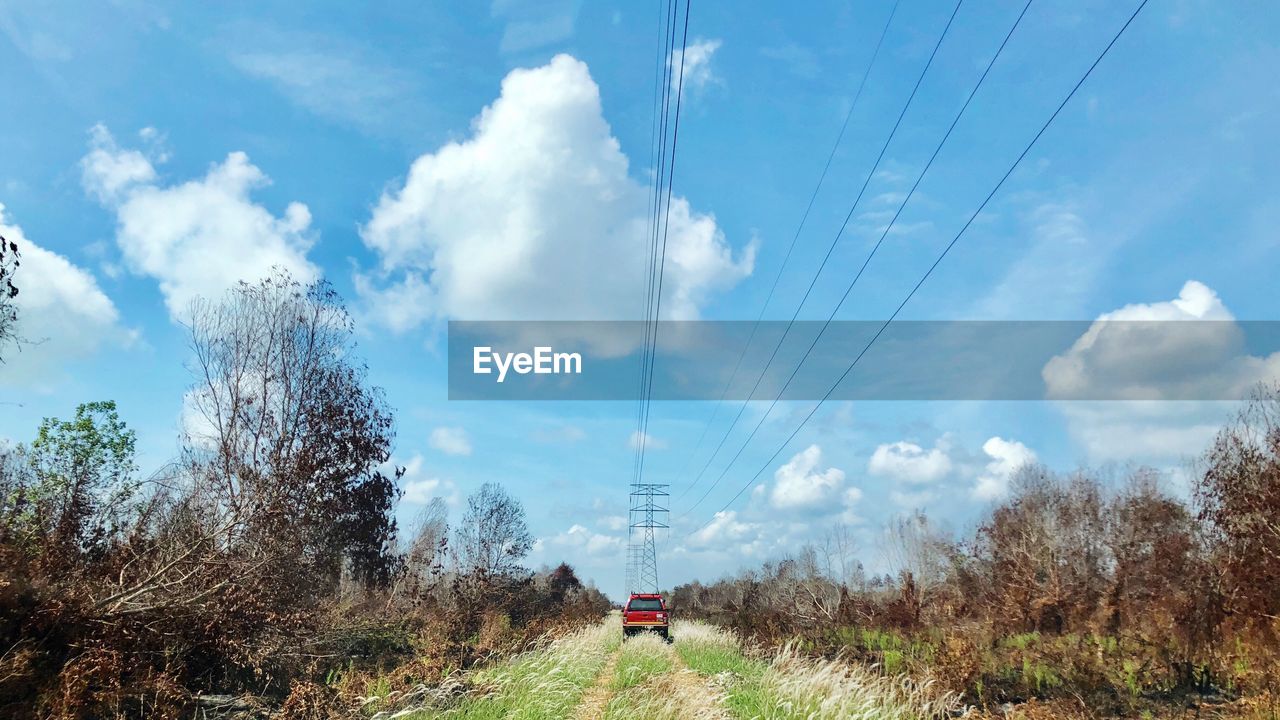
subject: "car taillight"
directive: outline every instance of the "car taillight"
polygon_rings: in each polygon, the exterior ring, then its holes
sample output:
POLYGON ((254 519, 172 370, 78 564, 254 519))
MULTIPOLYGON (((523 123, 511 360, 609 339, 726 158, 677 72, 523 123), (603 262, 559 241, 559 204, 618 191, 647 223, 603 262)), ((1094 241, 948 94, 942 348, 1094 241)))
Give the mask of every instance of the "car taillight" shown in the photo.
POLYGON ((666 618, 666 614, 664 613, 658 613, 656 618, 660 621, 664 621, 666 618))

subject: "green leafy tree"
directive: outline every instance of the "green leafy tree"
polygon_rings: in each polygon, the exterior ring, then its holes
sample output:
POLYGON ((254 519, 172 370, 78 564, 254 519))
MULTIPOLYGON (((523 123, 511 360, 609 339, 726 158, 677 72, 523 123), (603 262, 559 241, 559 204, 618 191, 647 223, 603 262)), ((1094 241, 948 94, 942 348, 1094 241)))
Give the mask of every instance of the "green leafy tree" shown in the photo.
POLYGON ((35 483, 29 490, 27 510, 30 516, 29 524, 55 549, 80 553, 93 553, 118 534, 126 517, 127 506, 139 486, 134 479, 135 433, 120 419, 114 401, 100 401, 78 405, 73 419, 44 418, 29 451, 35 483))

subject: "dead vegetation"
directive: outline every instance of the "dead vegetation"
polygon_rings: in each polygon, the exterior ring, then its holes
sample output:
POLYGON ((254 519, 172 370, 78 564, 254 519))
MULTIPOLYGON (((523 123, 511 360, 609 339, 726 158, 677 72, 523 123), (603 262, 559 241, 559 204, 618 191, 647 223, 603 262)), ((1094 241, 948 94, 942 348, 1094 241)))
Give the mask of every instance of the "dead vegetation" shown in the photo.
POLYGON ((597 590, 582 585, 567 565, 535 575, 519 565, 531 543, 521 507, 497 485, 488 485, 472 498, 461 528, 449 529, 441 504, 430 505, 406 537, 394 522, 398 470, 386 471, 394 437, 393 414, 380 389, 369 384, 356 356, 352 322, 336 294, 323 283, 306 286, 279 274, 257 284, 239 286, 219 301, 199 301, 188 316, 194 383, 187 395, 181 453, 172 464, 140 482, 133 458, 135 438, 111 401, 82 404, 71 420, 45 419, 30 444, 0 449, 0 716, 16 718, 187 717, 213 706, 278 709, 285 718, 327 717, 336 708, 350 709, 375 681, 405 688, 432 682, 493 655, 515 652, 547 632, 600 617, 609 605, 597 590))
POLYGON ((1024 717, 1050 717, 1036 707, 1072 708, 1082 716, 1207 714, 1211 716, 1275 718, 1280 666, 1280 390, 1260 387, 1239 417, 1223 429, 1195 468, 1191 501, 1182 501, 1162 488, 1162 478, 1153 470, 1138 467, 1118 478, 1088 469, 1062 475, 1037 466, 1021 468, 1009 497, 993 507, 970 537, 954 538, 920 514, 895 521, 887 531, 886 558, 897 574, 866 578, 854 562, 846 531, 837 528, 825 542, 755 571, 707 585, 695 583, 674 588, 672 610, 684 617, 704 617, 775 647, 791 641, 815 655, 844 656, 876 665, 887 674, 908 673, 964 694, 965 702, 990 710, 1020 708, 1024 717))

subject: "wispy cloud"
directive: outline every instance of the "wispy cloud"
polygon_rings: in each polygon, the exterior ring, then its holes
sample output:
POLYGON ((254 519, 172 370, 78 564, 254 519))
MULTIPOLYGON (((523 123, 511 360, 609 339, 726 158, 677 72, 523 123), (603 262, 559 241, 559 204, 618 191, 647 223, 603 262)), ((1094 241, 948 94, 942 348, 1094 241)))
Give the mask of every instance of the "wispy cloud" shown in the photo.
POLYGON ((308 34, 256 30, 249 32, 234 30, 225 34, 236 39, 225 42, 231 49, 226 55, 232 65, 247 75, 269 83, 289 101, 326 120, 376 134, 395 134, 402 119, 420 119, 427 108, 420 95, 420 84, 411 73, 379 58, 373 50, 339 39, 308 34))
POLYGON ((430 433, 429 442, 432 447, 447 455, 468 456, 472 454, 472 447, 470 439, 465 430, 459 427, 437 427, 430 433))
POLYGON ((723 82, 714 72, 712 66, 712 59, 717 50, 721 47, 722 41, 718 39, 697 39, 683 51, 673 49, 669 62, 675 72, 683 72, 683 83, 686 91, 703 89, 710 85, 723 82))

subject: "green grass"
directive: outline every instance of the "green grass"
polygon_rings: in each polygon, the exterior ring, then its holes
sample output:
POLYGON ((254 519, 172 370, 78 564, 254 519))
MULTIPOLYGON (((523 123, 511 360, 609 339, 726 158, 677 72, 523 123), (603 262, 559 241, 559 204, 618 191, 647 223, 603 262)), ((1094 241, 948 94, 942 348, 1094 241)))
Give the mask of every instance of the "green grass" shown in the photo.
POLYGON ((670 672, 673 666, 671 659, 665 651, 665 642, 655 636, 642 635, 629 640, 624 644, 611 685, 612 690, 620 691, 640 685, 655 675, 670 672))
POLYGON ((677 653, 687 666, 703 675, 712 676, 728 673, 741 678, 757 678, 763 673, 767 666, 764 662, 747 658, 735 647, 706 643, 678 643, 676 649, 677 653))
MULTIPOLYGON (((750 657, 735 636, 699 623, 686 623, 676 630, 676 652, 688 666, 701 674, 715 678, 725 686, 724 706, 736 717, 766 720, 811 720, 843 718, 870 720, 902 720, 945 716, 955 705, 954 698, 935 694, 899 678, 890 677, 842 662, 807 658, 791 648, 785 648, 768 661, 750 657)), ((912 652, 912 643, 890 633, 866 638, 886 655, 912 652)))
POLYGON ((406 717, 416 720, 447 719, 470 720, 500 720, 506 718, 525 720, 556 720, 570 716, 586 689, 593 683, 618 643, 616 627, 607 624, 571 635, 540 649, 524 654, 491 668, 475 672, 470 683, 476 690, 451 707, 423 709, 406 717))
MULTIPOLYGON (((676 627, 674 648, 654 636, 639 636, 621 646, 616 624, 607 622, 550 644, 415 696, 416 709, 399 718, 478 720, 548 720, 571 717, 587 689, 597 682, 610 657, 617 652, 617 670, 606 679, 613 694, 603 711, 606 720, 692 720, 716 717, 724 710, 734 717, 773 720, 801 719, 906 720, 941 717, 956 706, 952 699, 905 681, 847 663, 810 658, 790 647, 769 658, 751 655, 735 635, 701 623, 682 623, 676 627), (695 673, 679 669, 677 657, 695 673)), ((393 697, 374 696, 365 709, 389 711, 393 697)))

